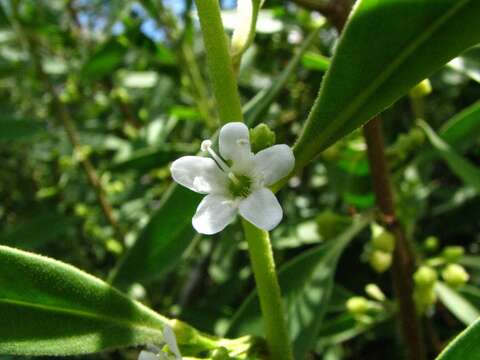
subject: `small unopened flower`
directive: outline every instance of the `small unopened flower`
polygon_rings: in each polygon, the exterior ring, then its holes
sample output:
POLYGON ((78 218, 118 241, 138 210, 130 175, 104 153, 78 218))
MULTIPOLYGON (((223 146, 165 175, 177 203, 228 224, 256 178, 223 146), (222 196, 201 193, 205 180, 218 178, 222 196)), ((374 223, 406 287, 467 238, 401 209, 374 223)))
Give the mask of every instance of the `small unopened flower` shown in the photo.
POLYGON ((178 347, 175 335, 171 327, 166 324, 163 331, 163 346, 167 345, 168 349, 161 349, 158 347, 151 345, 148 346, 146 350, 141 351, 139 355, 138 360, 182 360, 182 356, 178 347))
POLYGON ((221 127, 219 138, 219 156, 212 148, 211 140, 205 140, 201 147, 203 151, 208 152, 211 158, 196 156, 185 156, 173 162, 171 168, 172 177, 178 183, 198 193, 206 194, 205 198, 200 203, 192 220, 193 227, 201 234, 214 234, 219 232, 235 219, 237 213, 251 223, 260 228, 268 231, 276 227, 282 218, 283 211, 274 194, 267 186, 271 185, 286 176, 293 170, 295 161, 292 149, 284 144, 272 146, 253 154, 251 150, 248 127, 242 123, 234 122, 221 127))

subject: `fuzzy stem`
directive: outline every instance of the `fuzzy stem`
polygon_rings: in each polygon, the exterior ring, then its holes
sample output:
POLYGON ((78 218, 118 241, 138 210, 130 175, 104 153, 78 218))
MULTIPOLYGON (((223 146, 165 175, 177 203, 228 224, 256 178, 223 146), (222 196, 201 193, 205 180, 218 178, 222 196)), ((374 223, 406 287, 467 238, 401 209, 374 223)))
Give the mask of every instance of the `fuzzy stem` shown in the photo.
POLYGON ((217 104, 217 108, 221 124, 236 121, 243 121, 243 117, 237 83, 230 56, 227 41, 222 22, 218 0, 194 0, 197 8, 206 51, 207 63, 215 97, 217 104))
POLYGON ((242 222, 248 246, 251 261, 256 282, 257 290, 260 301, 266 337, 271 359, 280 360, 293 360, 293 356, 287 329, 287 325, 282 302, 280 289, 276 275, 275 266, 273 255, 268 232, 260 229, 248 222, 244 220, 242 222))

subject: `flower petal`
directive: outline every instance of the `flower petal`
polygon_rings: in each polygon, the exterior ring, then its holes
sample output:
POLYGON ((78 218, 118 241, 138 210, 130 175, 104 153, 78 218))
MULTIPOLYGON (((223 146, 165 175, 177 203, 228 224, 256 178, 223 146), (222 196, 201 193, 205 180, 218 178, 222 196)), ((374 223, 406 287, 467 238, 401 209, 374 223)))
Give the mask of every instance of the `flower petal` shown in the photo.
POLYGON ((163 332, 164 340, 165 342, 168 346, 170 351, 174 354, 176 359, 182 359, 179 348, 177 344, 177 342, 175 334, 170 326, 166 325, 165 326, 163 332))
POLYGON ((223 193, 227 186, 227 180, 226 176, 219 168, 213 159, 197 156, 184 156, 174 161, 170 168, 173 179, 178 183, 198 193, 204 194, 213 193, 223 193))
POLYGON ((244 172, 250 167, 253 156, 251 150, 248 127, 244 124, 239 122, 233 122, 225 125, 221 128, 219 138, 219 150, 221 155, 224 159, 233 161, 233 170, 237 172, 244 172))
POLYGON ((201 201, 193 218, 192 221, 193 226, 198 233, 209 235, 214 234, 219 232, 225 228, 230 223, 234 220, 237 210, 236 202, 222 195, 216 194, 209 194, 201 201))
POLYGON ((240 215, 259 228, 269 231, 276 227, 282 219, 283 212, 281 207, 273 192, 266 188, 260 188, 252 193, 252 194, 240 202, 239 209, 240 215))
POLYGON ((295 164, 295 160, 292 149, 288 145, 282 144, 275 145, 261 151, 254 155, 254 163, 255 173, 263 175, 264 185, 271 185, 289 174, 293 169, 295 164))

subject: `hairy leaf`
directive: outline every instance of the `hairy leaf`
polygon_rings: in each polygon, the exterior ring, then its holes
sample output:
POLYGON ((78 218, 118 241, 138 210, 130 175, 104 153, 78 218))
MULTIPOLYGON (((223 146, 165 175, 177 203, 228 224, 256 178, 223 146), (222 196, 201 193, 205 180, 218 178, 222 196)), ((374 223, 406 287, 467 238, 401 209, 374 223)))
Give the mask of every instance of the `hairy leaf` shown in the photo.
POLYGON ((138 303, 130 299, 104 282, 73 267, 55 260, 0 245, 0 315, 2 326, 0 326, 0 353, 22 355, 72 355, 97 352, 102 350, 149 343, 157 343, 162 341, 162 332, 166 319, 138 303))

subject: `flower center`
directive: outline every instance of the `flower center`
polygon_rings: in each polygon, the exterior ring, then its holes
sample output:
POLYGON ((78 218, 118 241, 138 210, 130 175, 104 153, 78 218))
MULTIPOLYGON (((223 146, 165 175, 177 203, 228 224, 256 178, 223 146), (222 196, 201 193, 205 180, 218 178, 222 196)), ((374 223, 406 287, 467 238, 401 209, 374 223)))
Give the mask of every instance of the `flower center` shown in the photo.
POLYGON ((244 175, 236 175, 232 173, 229 173, 229 190, 231 194, 235 197, 247 197, 251 192, 251 188, 252 182, 250 178, 244 175))
MULTIPOLYGON (((235 198, 240 197, 247 197, 251 192, 252 180, 247 176, 240 174, 235 174, 225 161, 211 148, 212 142, 209 140, 204 140, 201 145, 201 151, 207 151, 210 155, 215 161, 221 170, 227 174, 229 181, 228 188, 230 192, 235 198)), ((239 141, 238 145, 242 145, 244 144, 239 141)))

